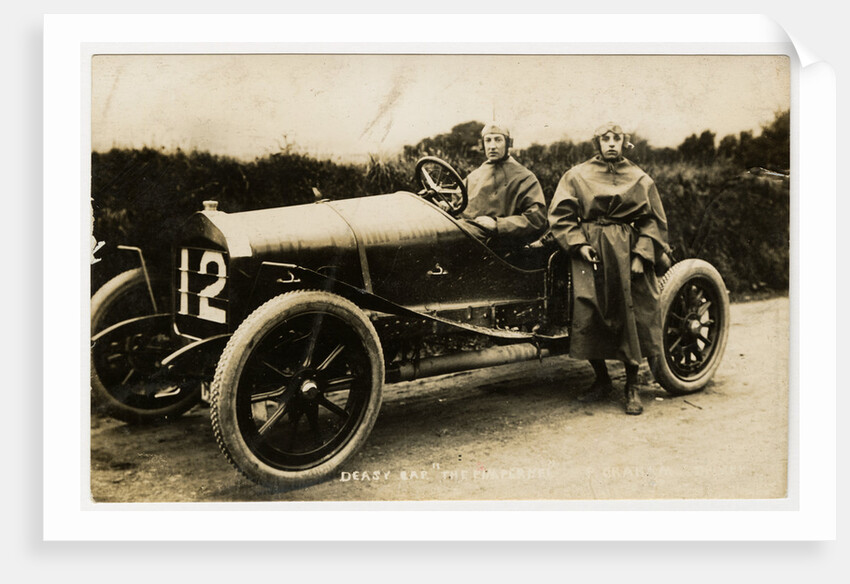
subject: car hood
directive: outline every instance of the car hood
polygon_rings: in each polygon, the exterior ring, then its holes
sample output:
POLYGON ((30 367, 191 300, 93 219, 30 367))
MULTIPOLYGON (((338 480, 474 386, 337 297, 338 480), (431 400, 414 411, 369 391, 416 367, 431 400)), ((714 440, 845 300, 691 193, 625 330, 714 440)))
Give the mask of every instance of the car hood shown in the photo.
POLYGON ((196 213, 187 221, 182 232, 181 244, 212 245, 226 251, 231 259, 250 258, 254 260, 293 263, 316 269, 324 263, 359 263, 358 251, 403 247, 422 242, 433 242, 462 237, 456 222, 447 214, 412 193, 399 192, 337 201, 322 201, 310 204, 234 213, 207 210, 196 213))

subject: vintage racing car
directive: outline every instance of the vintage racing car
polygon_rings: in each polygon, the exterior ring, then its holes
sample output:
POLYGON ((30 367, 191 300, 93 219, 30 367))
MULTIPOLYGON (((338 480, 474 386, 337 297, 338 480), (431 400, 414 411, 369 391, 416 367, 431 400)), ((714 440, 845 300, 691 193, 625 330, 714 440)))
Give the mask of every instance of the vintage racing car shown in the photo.
MULTIPOLYGON (((140 267, 120 274, 101 287, 92 297, 91 380, 94 406, 129 424, 176 417, 208 395, 214 436, 229 461, 250 480, 275 489, 295 488, 327 479, 364 444, 378 416, 384 384, 567 353, 570 339, 570 266, 565 254, 544 245, 500 252, 478 241, 456 218, 466 205, 466 191, 460 176, 445 162, 428 156, 417 163, 415 173, 422 190, 229 214, 210 201, 187 221, 173 248, 172 270, 149 269, 139 249, 140 267)), ((672 395, 702 390, 716 371, 725 347, 729 323, 729 295, 717 270, 701 259, 675 262, 662 278, 663 356, 650 362, 654 378, 672 395)))

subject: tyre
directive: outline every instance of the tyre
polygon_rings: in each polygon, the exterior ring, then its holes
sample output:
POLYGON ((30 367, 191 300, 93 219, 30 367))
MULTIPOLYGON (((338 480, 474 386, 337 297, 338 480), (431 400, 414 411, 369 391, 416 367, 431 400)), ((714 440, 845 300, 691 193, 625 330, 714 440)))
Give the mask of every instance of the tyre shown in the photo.
POLYGON ((724 283, 720 275, 712 265, 700 259, 688 259, 674 265, 661 280, 660 306, 662 327, 662 353, 649 362, 656 381, 671 395, 684 395, 701 391, 711 379, 720 364, 726 345, 729 326, 729 297, 724 283))
POLYGON ((98 289, 91 299, 91 330, 92 336, 112 325, 124 320, 134 317, 147 315, 155 313, 145 281, 143 272, 141 268, 135 268, 121 273, 110 280, 98 289))
MULTIPOLYGON (((91 298, 91 383, 93 411, 133 424, 141 424, 176 418, 199 402, 201 387, 197 381, 153 380, 152 376, 158 372, 163 358, 182 345, 170 335, 171 315, 163 313, 153 317, 156 312, 141 267, 122 273, 108 281, 91 298), (113 330, 111 326, 124 322, 113 330)), ((167 305, 167 299, 159 298, 156 303, 161 312, 167 305)))
POLYGON ((336 295, 320 291, 294 291, 275 297, 258 308, 240 325, 230 339, 218 363, 211 390, 211 421, 216 440, 228 460, 250 480, 275 490, 288 490, 316 483, 329 477, 364 444, 376 420, 381 403, 385 370, 381 346, 376 331, 367 317, 356 305, 336 295))

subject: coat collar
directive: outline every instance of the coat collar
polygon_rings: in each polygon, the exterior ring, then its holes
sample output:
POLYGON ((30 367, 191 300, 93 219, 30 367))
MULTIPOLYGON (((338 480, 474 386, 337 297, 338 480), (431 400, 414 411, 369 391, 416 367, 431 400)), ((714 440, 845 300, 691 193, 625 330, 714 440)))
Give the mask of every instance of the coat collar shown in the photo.
POLYGON ((610 173, 617 173, 618 169, 622 169, 632 165, 625 157, 621 156, 616 161, 606 161, 601 154, 596 154, 590 161, 598 165, 605 166, 610 173))
POLYGON ((489 159, 484 162, 484 164, 489 165, 494 165, 492 166, 504 164, 515 161, 511 154, 507 154, 509 155, 505 158, 494 161, 489 160, 489 159))

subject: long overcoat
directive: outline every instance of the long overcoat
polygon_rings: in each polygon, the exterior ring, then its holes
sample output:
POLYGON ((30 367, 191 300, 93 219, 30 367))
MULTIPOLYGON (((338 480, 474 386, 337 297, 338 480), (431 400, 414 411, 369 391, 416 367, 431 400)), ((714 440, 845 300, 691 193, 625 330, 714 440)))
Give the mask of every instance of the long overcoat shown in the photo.
POLYGON ((580 359, 617 359, 630 364, 639 364, 642 358, 658 354, 661 342, 661 327, 659 309, 659 286, 653 265, 669 250, 666 217, 655 182, 635 164, 624 158, 611 163, 597 156, 568 170, 560 180, 549 209, 550 230, 561 247, 572 256, 573 306, 570 348, 571 356, 580 359), (578 248, 586 244, 592 245, 601 262, 595 266, 579 257, 578 248), (644 259, 644 273, 635 277, 631 276, 631 262, 634 255, 644 259))
MULTIPOLYGON (((520 245, 530 243, 539 237, 545 231, 547 224, 546 206, 543 191, 535 175, 509 155, 505 160, 494 162, 487 161, 469 174, 465 180, 467 186, 469 201, 462 217, 473 221, 476 216, 488 216, 494 218, 497 226, 495 234, 482 234, 487 236, 493 235, 498 243, 520 245)), ((473 232, 481 236, 477 231, 476 226, 473 222, 473 232)))

